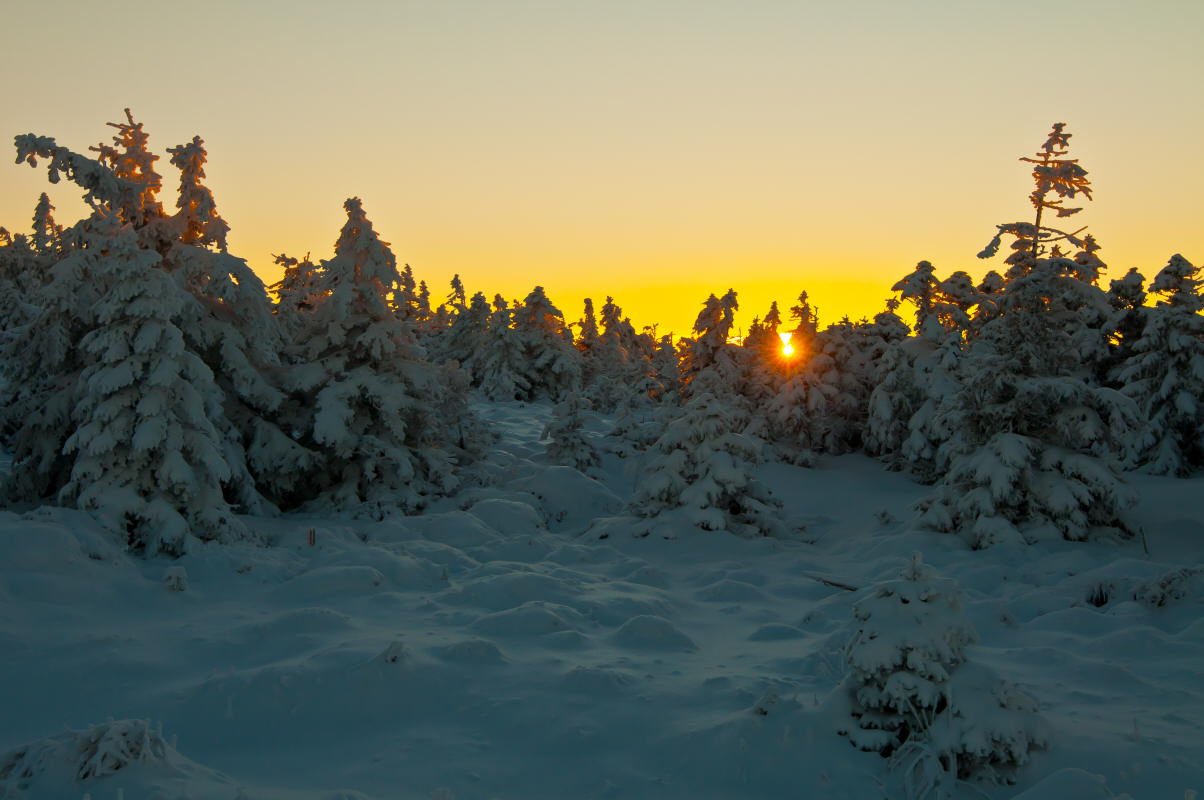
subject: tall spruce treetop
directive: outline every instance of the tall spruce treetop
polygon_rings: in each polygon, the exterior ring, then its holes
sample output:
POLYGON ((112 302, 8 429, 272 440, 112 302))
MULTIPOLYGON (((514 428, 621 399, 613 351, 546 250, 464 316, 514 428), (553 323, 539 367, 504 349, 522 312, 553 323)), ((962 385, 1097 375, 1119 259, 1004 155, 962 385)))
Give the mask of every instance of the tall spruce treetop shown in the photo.
POLYGON ((465 288, 458 272, 452 278, 450 284, 452 290, 445 302, 450 305, 455 309, 456 313, 461 313, 467 305, 466 292, 465 288))
POLYGON ((929 261, 920 261, 914 270, 894 284, 892 291, 900 293, 900 299, 914 303, 916 310, 916 329, 920 335, 930 338, 938 337, 940 331, 935 311, 940 282, 935 276, 935 269, 929 261))
POLYGON ((578 348, 584 351, 591 349, 597 342, 599 331, 592 298, 585 298, 583 316, 577 324, 580 330, 580 334, 578 338, 578 348))
POLYGON ((118 131, 113 137, 113 146, 102 144, 90 149, 99 154, 98 160, 109 167, 117 178, 139 187, 140 191, 126 195, 120 209, 122 219, 139 231, 144 241, 149 244, 157 244, 156 239, 164 238, 162 233, 143 230, 168 217, 157 197, 162 188, 162 177, 154 168, 159 156, 150 152, 148 145, 149 137, 143 128, 143 123, 135 122, 129 108, 125 110, 126 122, 107 123, 118 131))
MULTIPOLYGON (((1019 159, 1033 165, 1032 175, 1036 186, 1028 197, 1035 209, 1035 220, 1031 222, 1015 222, 997 225, 998 232, 978 256, 985 259, 995 256, 1005 233, 1015 237, 1012 247, 1013 252, 1006 260, 1014 272, 1023 274, 1036 258, 1047 252, 1049 247, 1063 240, 1086 250, 1087 241, 1078 237, 1084 227, 1069 233, 1042 223, 1045 213, 1050 212, 1059 219, 1071 216, 1081 211, 1083 207, 1069 207, 1064 204, 1082 194, 1086 199, 1091 200, 1090 182, 1086 177, 1088 173, 1075 159, 1068 158, 1070 134, 1065 132, 1065 123, 1054 124, 1046 141, 1034 157, 1023 157, 1019 159)), ((1092 239, 1091 256, 1099 248, 1092 239)))
POLYGON ((808 291, 800 292, 797 305, 792 306, 790 316, 795 322, 795 327, 792 331, 793 339, 796 343, 796 348, 800 346, 804 348, 809 347, 818 331, 818 310, 810 303, 808 291))
POLYGON ((176 204, 178 209, 175 220, 178 229, 177 236, 181 243, 217 248, 224 253, 227 248, 226 241, 229 225, 218 214, 212 191, 201 182, 205 177, 204 166, 208 157, 201 136, 194 136, 191 142, 168 149, 171 163, 180 170, 180 193, 176 204))
POLYGON ((56 255, 62 243, 62 227, 57 225, 52 215, 54 209, 46 193, 41 193, 34 212, 32 234, 30 242, 34 250, 40 255, 56 255))

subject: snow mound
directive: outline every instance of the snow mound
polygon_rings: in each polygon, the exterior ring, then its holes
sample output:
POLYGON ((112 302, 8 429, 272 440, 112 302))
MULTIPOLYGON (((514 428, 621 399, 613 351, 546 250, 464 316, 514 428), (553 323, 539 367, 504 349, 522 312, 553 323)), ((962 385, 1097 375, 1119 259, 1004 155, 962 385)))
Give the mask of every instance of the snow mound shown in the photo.
POLYGON ((87 558, 75 536, 68 530, 58 525, 38 522, 21 524, 15 515, 5 514, 5 528, 0 538, 0 562, 7 570, 20 571, 56 572, 71 567, 75 567, 86 563, 87 558))
POLYGON ((474 665, 480 665, 501 664, 505 662, 505 657, 497 645, 490 641, 478 638, 472 638, 432 648, 431 652, 442 660, 455 663, 474 665))
POLYGON ((25 798, 78 797, 89 789, 97 791, 99 796, 109 796, 109 778, 120 773, 124 788, 134 797, 183 796, 234 799, 241 790, 230 778, 181 756, 147 720, 126 719, 70 731, 23 745, 0 755, 0 792, 4 797, 25 798))
POLYGON ((1064 768, 1053 773, 1025 791, 1015 796, 1012 800, 1132 800, 1128 794, 1116 795, 1110 791, 1103 776, 1091 773, 1079 768, 1064 768))
POLYGON ((639 615, 630 619, 617 630, 612 638, 615 643, 630 649, 650 651, 687 652, 696 650, 697 646, 694 641, 665 618, 653 615, 639 615))
POLYGON ((577 588, 567 581, 536 572, 512 572, 507 574, 493 575, 470 581, 444 595, 442 599, 451 603, 476 605, 494 611, 501 611, 514 608, 530 601, 547 601, 555 603, 569 603, 578 593, 577 588))
POLYGON ((416 532, 424 539, 459 548, 466 548, 480 546, 498 542, 500 537, 497 533, 478 517, 470 513, 462 511, 451 511, 415 517, 408 517, 403 521, 406 527, 416 532))
POLYGON ((495 543, 501 540, 500 535, 477 516, 465 511, 451 511, 399 518, 388 519, 367 527, 364 532, 369 541, 385 543, 409 543, 419 539, 459 548, 469 548, 495 543))
POLYGON ((506 636, 538 636, 567 631, 576 631, 582 620, 579 612, 566 606, 539 600, 524 603, 518 607, 493 613, 477 619, 471 626, 474 631, 485 635, 506 636))
POLYGON ((304 602, 329 597, 352 594, 367 594, 376 592, 385 582, 385 578, 378 569, 366 566, 331 566, 317 568, 306 572, 276 587, 273 593, 282 598, 304 602))
POLYGON ((554 530, 582 530, 597 518, 616 514, 624 508, 625 502, 599 482, 570 467, 554 466, 538 472, 534 475, 514 482, 512 487, 531 492, 540 502, 554 530))
POLYGON ((770 623, 761 626, 748 637, 749 641, 777 641, 802 638, 806 635, 797 628, 779 623, 770 623))
POLYGON ((752 584, 741 581, 729 579, 723 579, 699 590, 695 595, 702 600, 712 602, 728 602, 757 601, 765 599, 762 591, 752 584))
POLYGON ((499 498, 487 498, 476 503, 468 509, 468 513, 476 517, 489 527, 507 536, 523 536, 544 528, 544 520, 538 511, 528 503, 499 498))
POLYGON ((589 599, 580 602, 576 605, 593 620, 605 626, 618 626, 636 616, 663 616, 669 613, 670 604, 658 598, 651 598, 625 592, 621 584, 616 583, 592 595, 589 599))
POLYGON ((614 696, 621 693, 634 682, 634 677, 621 671, 599 667, 575 666, 562 676, 561 684, 566 691, 597 696, 614 696))
POLYGON ((392 587, 400 591, 431 591, 444 585, 441 579, 442 568, 428 560, 401 553, 397 553, 378 547, 369 546, 351 550, 328 559, 325 563, 333 567, 351 567, 370 568, 381 574, 392 587))
POLYGON ((353 627, 350 616, 328 608, 316 607, 305 607, 282 612, 262 621, 234 628, 231 632, 248 640, 271 641, 288 636, 301 634, 334 633, 349 630, 353 627))

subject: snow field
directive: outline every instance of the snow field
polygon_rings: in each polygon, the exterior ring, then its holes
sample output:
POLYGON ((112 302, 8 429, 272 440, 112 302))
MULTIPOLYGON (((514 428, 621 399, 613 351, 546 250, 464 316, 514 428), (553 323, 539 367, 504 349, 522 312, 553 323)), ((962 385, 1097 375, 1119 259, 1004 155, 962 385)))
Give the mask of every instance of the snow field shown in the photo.
POLYGON ((422 515, 371 522, 298 517, 241 519, 271 545, 198 545, 181 559, 131 559, 83 512, 50 508, 0 515, 0 751, 0 798, 130 798, 498 798, 905 797, 901 773, 876 754, 859 752, 835 732, 850 723, 840 691, 854 604, 879 582, 896 578, 913 553, 960 586, 964 613, 979 635, 968 662, 990 668, 1037 699, 1053 743, 1021 769, 1017 786, 953 786, 954 797, 1037 798, 1185 797, 1204 788, 1204 694, 1198 677, 1204 660, 1204 576, 1191 573, 1204 552, 1204 513, 1194 501, 1200 481, 1134 477, 1151 555, 1137 543, 1051 541, 971 551, 959 537, 912 530, 910 506, 928 490, 862 456, 821 457, 817 470, 770 463, 759 477, 784 502, 783 516, 798 533, 785 539, 745 539, 681 528, 674 537, 634 535, 637 520, 622 515, 633 477, 613 455, 591 476, 545 462, 539 438, 551 409, 541 404, 498 403, 476 409, 504 436, 486 460, 504 477, 495 488, 466 490, 422 515), (99 753, 110 753, 104 774, 79 770, 99 753))

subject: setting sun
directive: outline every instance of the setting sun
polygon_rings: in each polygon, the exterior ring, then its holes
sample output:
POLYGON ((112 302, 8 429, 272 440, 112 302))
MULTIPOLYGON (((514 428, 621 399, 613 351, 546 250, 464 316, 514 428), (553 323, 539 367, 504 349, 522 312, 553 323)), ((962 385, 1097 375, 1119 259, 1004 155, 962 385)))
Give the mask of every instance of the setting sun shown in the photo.
POLYGON ((779 332, 778 335, 782 344, 782 353, 785 357, 789 357, 794 354, 795 350, 791 343, 792 334, 789 332, 779 332))

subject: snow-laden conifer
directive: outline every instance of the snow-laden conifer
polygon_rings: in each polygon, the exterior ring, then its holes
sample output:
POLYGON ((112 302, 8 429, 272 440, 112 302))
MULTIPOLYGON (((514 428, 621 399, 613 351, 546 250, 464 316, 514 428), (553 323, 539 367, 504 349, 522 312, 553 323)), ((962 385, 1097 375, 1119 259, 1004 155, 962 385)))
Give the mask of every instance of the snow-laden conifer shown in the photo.
POLYGON ((70 478, 60 495, 81 508, 97 512, 109 525, 126 535, 133 550, 182 554, 190 531, 201 538, 227 541, 250 537, 223 498, 222 483, 231 477, 231 468, 224 458, 221 437, 211 420, 221 415, 222 396, 205 364, 185 347, 183 335, 173 322, 182 300, 168 275, 158 269, 159 255, 139 247, 136 232, 109 216, 96 220, 96 237, 106 239, 94 270, 105 291, 95 306, 95 327, 82 337, 79 347, 93 359, 79 377, 72 432, 64 446, 64 453, 75 456, 70 478))
MULTIPOLYGON (((646 456, 641 477, 631 502, 631 512, 643 518, 659 518, 671 527, 678 520, 702 530, 726 530, 741 536, 776 535, 783 530, 780 518, 780 503, 756 477, 755 470, 763 455, 764 444, 760 439, 745 432, 750 422, 748 413, 728 399, 706 391, 696 391, 687 403, 667 425, 646 456)), ((706 382, 708 373, 703 372, 698 380, 706 382)))
POLYGON ((1185 475, 1204 464, 1204 322, 1200 270, 1177 253, 1156 276, 1150 286, 1150 291, 1163 296, 1157 306, 1145 315, 1146 323, 1139 338, 1132 345, 1132 353, 1116 371, 1123 392, 1134 399, 1141 409, 1144 422, 1129 454, 1131 462, 1155 474, 1185 475))
POLYGON ((267 288, 277 296, 274 312, 289 334, 295 334, 304 324, 304 314, 312 310, 320 299, 317 287, 319 279, 318 269, 308 254, 300 259, 283 254, 274 255, 274 262, 284 269, 280 280, 267 288))
POLYGON ((335 257, 322 263, 321 301, 313 311, 298 354, 306 363, 291 376, 293 397, 289 408, 298 418, 290 427, 298 432, 299 443, 317 455, 307 470, 293 472, 302 479, 280 487, 294 502, 309 499, 308 508, 379 517, 397 509, 411 510, 423 507, 431 497, 451 490, 458 483, 453 467, 460 450, 448 426, 457 423, 442 416, 447 393, 453 391, 438 369, 425 360, 409 325, 395 315, 388 302, 390 289, 399 282, 395 257, 374 230, 357 197, 344 203, 348 218, 335 245, 335 257))
POLYGON ((507 301, 500 295, 495 295, 479 357, 474 364, 473 373, 477 376, 480 388, 487 397, 495 401, 511 401, 517 399, 529 399, 534 394, 534 388, 527 374, 526 354, 519 338, 512 327, 513 310, 507 301))
POLYGON ((226 238, 230 227, 218 213, 212 191, 202 182, 205 177, 204 167, 207 160, 207 152, 200 136, 194 136, 190 142, 168 149, 171 164, 180 170, 180 188, 176 206, 178 210, 172 221, 175 228, 176 237, 182 244, 214 247, 223 252, 227 249, 226 238))
POLYGON ((809 343, 804 345, 799 358, 791 364, 791 372, 765 408, 771 439, 784 459, 800 465, 811 465, 817 453, 845 454, 859 446, 870 384, 860 373, 869 373, 858 350, 859 333, 853 324, 844 320, 811 337, 809 343))
POLYGON ((546 450, 549 461, 554 464, 572 467, 582 472, 587 472, 599 465, 599 456, 591 438, 584 428, 585 421, 584 414, 590 407, 589 401, 578 392, 571 392, 554 407, 550 419, 543 432, 542 439, 547 440, 546 450))
POLYGON ((467 305, 467 297, 465 288, 458 273, 453 276, 450 283, 451 291, 446 299, 445 303, 450 306, 455 314, 462 313, 467 305))
POLYGON ((1135 405, 1118 392, 1095 385, 1083 345, 1098 333, 1086 329, 1080 311, 1085 302, 1095 303, 1103 293, 1071 275, 1067 259, 1039 259, 1025 275, 1013 278, 999 298, 1000 314, 983 326, 962 363, 960 387, 939 411, 948 436, 937 456, 943 476, 935 497, 923 503, 925 523, 937 529, 961 534, 976 548, 1016 536, 1026 541, 1048 529, 1068 539, 1084 539, 1099 531, 1133 533, 1126 519, 1132 495, 1116 471, 1115 460, 1136 421, 1135 405))
POLYGON ((62 246, 62 227, 57 224, 53 216, 54 207, 50 203, 47 193, 42 193, 35 208, 30 243, 36 253, 41 256, 48 257, 53 257, 58 255, 62 246))
POLYGON ((536 287, 523 302, 512 308, 498 295, 479 361, 480 388, 493 400, 513 400, 558 399, 581 388, 582 372, 582 356, 575 346, 562 314, 549 300, 541 287, 536 287))
POLYGON ((433 346, 439 359, 446 361, 456 361, 471 377, 473 385, 482 384, 486 344, 491 336, 500 332, 491 329, 491 316, 493 312, 488 301, 480 291, 473 295, 470 304, 460 309, 452 319, 450 325, 433 346))
POLYGON ((681 368, 683 388, 688 395, 701 391, 727 397, 732 402, 741 401, 746 375, 746 354, 729 341, 734 333, 734 313, 739 309, 736 291, 730 289, 719 299, 713 294, 708 297, 694 323, 693 338, 683 342, 683 354, 681 368), (694 385, 698 378, 706 375, 705 387, 694 385))
POLYGON ((629 319, 623 317, 621 308, 608 296, 601 310, 601 329, 589 349, 585 351, 587 370, 590 374, 586 392, 594 408, 603 413, 612 413, 624 407, 645 405, 659 393, 660 387, 650 360, 653 345, 650 338, 636 332, 629 319))
POLYGON ((949 790, 957 780, 979 777, 1011 782, 1015 768, 1028 762, 1030 751, 1048 744, 1048 734, 1033 698, 980 665, 968 663, 968 649, 978 636, 961 610, 959 589, 953 581, 940 577, 915 554, 898 579, 884 581, 854 605, 855 631, 844 651, 850 672, 841 690, 848 693, 855 722, 840 730, 857 748, 893 757, 903 767, 905 780, 913 796, 926 796, 937 787, 949 790))
POLYGON ((531 395, 526 399, 547 398, 558 399, 580 389, 582 380, 582 357, 573 344, 572 335, 566 325, 562 314, 550 301, 541 286, 536 286, 513 313, 513 332, 524 354, 531 395))
POLYGON ((579 349, 586 353, 590 350, 597 341, 599 334, 599 330, 592 298, 585 298, 582 318, 575 324, 579 331, 577 338, 577 345, 579 349))
POLYGON ((13 468, 4 491, 12 500, 37 501, 52 497, 67 481, 72 460, 63 453, 63 445, 70 432, 78 376, 91 360, 80 346, 81 337, 93 326, 94 310, 102 285, 97 272, 107 239, 98 229, 103 216, 96 216, 74 227, 79 244, 48 269, 44 284, 40 281, 19 308, 20 314, 4 340, 0 368, 5 379, 0 387, 0 429, 13 456, 13 468))

